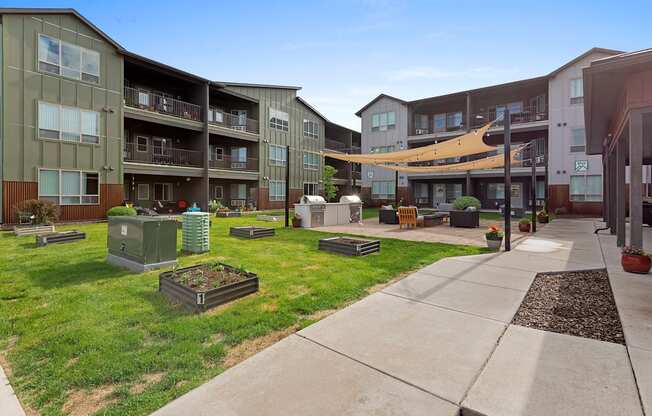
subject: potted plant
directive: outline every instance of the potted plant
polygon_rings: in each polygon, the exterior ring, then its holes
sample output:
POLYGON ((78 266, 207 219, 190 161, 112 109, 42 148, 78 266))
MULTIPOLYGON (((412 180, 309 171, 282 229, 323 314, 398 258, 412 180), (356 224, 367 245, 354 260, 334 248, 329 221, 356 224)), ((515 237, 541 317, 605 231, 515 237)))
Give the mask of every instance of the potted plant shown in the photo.
POLYGON ((652 263, 649 255, 639 248, 630 246, 625 246, 622 250, 621 261, 622 267, 626 272, 643 274, 647 274, 651 270, 652 263))
POLYGON ((295 213, 292 219, 292 226, 295 228, 299 228, 301 227, 302 219, 301 215, 297 213, 295 213))
POLYGON ((496 226, 491 226, 485 234, 485 236, 488 248, 495 250, 499 250, 502 244, 503 236, 503 232, 496 226))
POLYGON ((549 221, 550 220, 549 215, 545 209, 540 211, 537 214, 537 219, 539 223, 543 224, 547 224, 549 221))
POLYGON ((453 209, 449 213, 449 222, 451 227, 462 227, 475 228, 479 227, 479 212, 481 205, 480 201, 476 198, 471 196, 460 196, 453 203, 453 209))
POLYGON ((525 233, 530 232, 531 228, 531 224, 530 220, 526 218, 522 218, 519 222, 519 231, 525 233))

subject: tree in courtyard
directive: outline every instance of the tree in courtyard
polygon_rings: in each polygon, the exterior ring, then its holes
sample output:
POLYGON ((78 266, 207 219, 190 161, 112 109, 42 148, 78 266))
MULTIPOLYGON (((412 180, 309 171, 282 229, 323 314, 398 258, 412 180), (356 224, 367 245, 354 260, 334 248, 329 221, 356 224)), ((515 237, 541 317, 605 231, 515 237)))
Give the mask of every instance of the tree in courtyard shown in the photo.
POLYGON ((337 171, 334 167, 329 165, 325 165, 323 174, 324 196, 329 201, 336 197, 337 192, 337 188, 333 182, 333 178, 337 171))

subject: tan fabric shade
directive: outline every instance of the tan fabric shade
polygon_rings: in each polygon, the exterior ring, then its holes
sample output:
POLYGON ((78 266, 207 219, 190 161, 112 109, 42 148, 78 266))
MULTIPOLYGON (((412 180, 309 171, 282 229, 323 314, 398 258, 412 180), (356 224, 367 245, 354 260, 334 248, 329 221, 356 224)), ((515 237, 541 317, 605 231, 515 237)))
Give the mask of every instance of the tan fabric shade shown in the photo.
MULTIPOLYGON (((467 162, 458 163, 435 166, 404 166, 394 165, 372 164, 388 170, 398 171, 408 173, 435 173, 461 171, 480 169, 485 169, 498 168, 504 166, 504 155, 502 154, 467 162)), ((518 164, 522 162, 516 159, 517 154, 522 151, 522 147, 512 150, 510 153, 511 164, 518 164)))
POLYGON ((491 122, 479 129, 472 131, 461 136, 443 141, 439 143, 416 148, 385 153, 361 154, 355 155, 330 152, 323 152, 324 156, 355 163, 364 163, 369 164, 391 162, 411 162, 436 160, 470 155, 493 151, 497 150, 495 146, 489 146, 484 143, 482 139, 487 130, 492 126, 491 122))

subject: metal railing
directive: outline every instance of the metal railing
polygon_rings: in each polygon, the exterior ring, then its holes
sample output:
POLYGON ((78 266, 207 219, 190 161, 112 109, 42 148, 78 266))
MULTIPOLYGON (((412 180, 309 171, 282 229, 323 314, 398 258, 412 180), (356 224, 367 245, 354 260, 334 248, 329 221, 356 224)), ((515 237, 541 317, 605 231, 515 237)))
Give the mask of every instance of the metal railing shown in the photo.
POLYGON ((234 158, 228 155, 224 155, 221 159, 215 160, 209 160, 209 168, 222 169, 232 170, 247 171, 258 171, 258 158, 234 158))
POLYGON ((139 89, 128 87, 124 87, 124 102, 126 106, 145 110, 177 117, 190 120, 198 121, 202 121, 201 112, 201 106, 175 99, 162 95, 139 89))
POLYGON ((181 149, 164 146, 155 146, 149 145, 144 147, 142 146, 139 147, 137 143, 126 143, 124 150, 124 161, 161 165, 202 167, 202 157, 201 152, 192 150, 181 149))
POLYGON ((336 140, 325 138, 325 149, 335 151, 352 154, 357 154, 361 153, 361 148, 358 146, 353 146, 349 147, 343 142, 336 140))
MULTIPOLYGON (((529 107, 524 107, 519 111, 510 111, 512 125, 513 124, 529 123, 531 122, 544 121, 548 120, 548 112, 546 108, 542 108, 535 106, 527 106, 529 107)), ((504 114, 502 110, 493 109, 485 112, 476 113, 472 116, 471 121, 472 127, 480 127, 491 121, 496 120, 494 126, 504 126, 504 114)))
POLYGON ((208 113, 208 120, 209 124, 215 125, 234 130, 257 134, 259 131, 259 125, 257 120, 252 119, 239 115, 230 114, 215 108, 211 107, 208 113))

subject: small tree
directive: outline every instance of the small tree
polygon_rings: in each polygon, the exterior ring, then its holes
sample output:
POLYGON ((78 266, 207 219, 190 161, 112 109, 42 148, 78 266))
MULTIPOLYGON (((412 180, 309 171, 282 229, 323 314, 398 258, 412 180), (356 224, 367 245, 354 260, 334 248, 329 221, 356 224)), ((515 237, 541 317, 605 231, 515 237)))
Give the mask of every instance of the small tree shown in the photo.
POLYGON ((333 178, 337 171, 334 167, 329 165, 325 165, 323 175, 324 195, 326 199, 330 201, 336 196, 337 192, 337 187, 333 183, 333 178))
POLYGON ((14 207, 19 214, 29 215, 33 224, 52 224, 58 219, 60 211, 59 206, 48 200, 42 200, 32 199, 23 201, 14 207))

